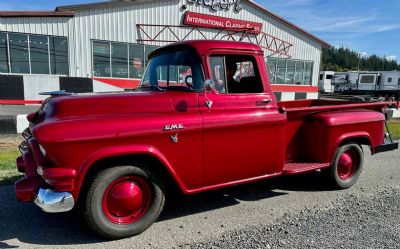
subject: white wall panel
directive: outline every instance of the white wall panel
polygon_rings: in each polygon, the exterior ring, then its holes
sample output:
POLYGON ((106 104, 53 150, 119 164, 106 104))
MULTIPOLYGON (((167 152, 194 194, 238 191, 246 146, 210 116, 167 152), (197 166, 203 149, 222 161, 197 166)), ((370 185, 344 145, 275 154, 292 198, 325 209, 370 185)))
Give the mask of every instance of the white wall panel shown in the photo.
MULTIPOLYGON (((290 50, 291 58, 296 59, 314 61, 313 76, 312 81, 314 86, 317 86, 321 54, 321 44, 303 33, 292 28, 268 14, 244 2, 244 9, 238 13, 232 10, 226 11, 214 11, 205 6, 188 4, 188 8, 184 11, 180 8, 187 0, 165 0, 163 1, 140 1, 129 4, 111 7, 96 7, 88 9, 77 9, 73 18, 62 17, 24 18, 0 18, 0 28, 5 31, 44 34, 50 35, 69 36, 70 76, 87 77, 92 77, 92 40, 103 40, 136 43, 139 35, 136 24, 181 25, 185 11, 189 11, 257 22, 263 23, 263 31, 294 45, 290 50)), ((165 32, 158 39, 171 40, 175 39, 172 33, 165 32)), ((181 38, 187 33, 188 29, 183 29, 176 31, 181 38)), ((212 38, 216 31, 205 32, 207 38, 212 38)), ((192 34, 188 39, 202 39, 200 35, 192 34)), ((161 42, 146 42, 150 45, 165 45, 161 42)), ((149 34, 154 36, 158 29, 149 29, 149 34)), ((272 52, 266 51, 267 57, 272 52)))
POLYGON ((26 33, 39 34, 57 36, 68 36, 68 21, 71 17, 11 17, 4 18, 0 18, 0 25, 1 31, 17 32, 26 33))

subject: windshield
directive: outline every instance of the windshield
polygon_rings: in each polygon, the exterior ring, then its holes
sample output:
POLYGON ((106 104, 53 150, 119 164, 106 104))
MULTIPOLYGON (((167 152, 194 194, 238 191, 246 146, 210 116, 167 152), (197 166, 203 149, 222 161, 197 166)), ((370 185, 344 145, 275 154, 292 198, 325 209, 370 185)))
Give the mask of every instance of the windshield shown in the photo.
POLYGON ((142 80, 141 87, 155 87, 165 89, 178 89, 196 91, 202 91, 203 89, 204 77, 200 58, 194 51, 188 50, 180 50, 161 54, 152 58, 150 61, 145 74, 142 80))

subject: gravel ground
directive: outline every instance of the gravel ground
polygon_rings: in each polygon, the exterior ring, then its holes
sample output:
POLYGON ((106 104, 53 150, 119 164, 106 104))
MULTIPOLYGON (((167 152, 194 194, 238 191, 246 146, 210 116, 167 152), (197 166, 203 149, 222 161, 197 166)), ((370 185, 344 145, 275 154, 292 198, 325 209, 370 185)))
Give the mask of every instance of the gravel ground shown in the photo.
POLYGON ((325 187, 324 181, 318 172, 290 177, 281 177, 192 196, 178 196, 168 199, 166 207, 157 222, 141 235, 121 240, 107 241, 97 236, 87 227, 82 219, 73 213, 59 214, 45 214, 33 204, 19 202, 15 199, 14 186, 0 186, 0 248, 87 248, 112 249, 135 248, 142 249, 191 248, 268 248, 268 243, 271 248, 331 248, 335 247, 356 248, 400 248, 399 234, 400 228, 397 224, 400 220, 399 200, 400 194, 400 154, 398 150, 371 156, 365 146, 365 165, 363 173, 355 186, 344 191, 331 191, 325 187))
POLYGON ((17 149, 18 145, 22 142, 23 138, 19 135, 18 134, 4 135, 0 134, 0 149, 8 149, 13 148, 17 149))
POLYGON ((286 214, 275 224, 271 226, 259 227, 249 227, 242 230, 230 232, 225 234, 221 237, 214 241, 181 246, 179 247, 184 247, 197 249, 204 248, 400 248, 400 188, 391 188, 378 193, 378 195, 366 200, 353 195, 346 196, 344 201, 335 205, 337 208, 325 210, 306 209, 298 215, 286 214))

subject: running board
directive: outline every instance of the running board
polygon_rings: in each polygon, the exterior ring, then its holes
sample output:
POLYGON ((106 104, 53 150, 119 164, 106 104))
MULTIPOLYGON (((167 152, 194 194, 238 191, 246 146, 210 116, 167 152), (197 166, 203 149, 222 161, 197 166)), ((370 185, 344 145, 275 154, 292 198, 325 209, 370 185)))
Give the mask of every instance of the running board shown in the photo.
POLYGON ((294 175, 312 171, 329 167, 331 165, 328 163, 288 163, 284 165, 283 174, 286 175, 294 175))

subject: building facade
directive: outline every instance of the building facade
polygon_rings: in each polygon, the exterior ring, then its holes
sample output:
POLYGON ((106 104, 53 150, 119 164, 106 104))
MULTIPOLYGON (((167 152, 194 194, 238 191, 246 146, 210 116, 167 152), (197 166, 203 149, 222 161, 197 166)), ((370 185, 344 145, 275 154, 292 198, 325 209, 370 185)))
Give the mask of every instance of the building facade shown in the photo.
POLYGON ((121 91, 137 87, 143 74, 148 54, 156 48, 175 41, 200 39, 237 40, 259 44, 264 50, 274 92, 279 100, 289 100, 307 98, 317 98, 320 60, 322 47, 330 45, 291 23, 270 12, 253 1, 228 0, 224 1, 200 0, 132 0, 130 1, 113 1, 90 4, 58 7, 55 11, 34 12, 30 11, 0 11, 0 104, 15 103, 35 103, 43 99, 38 93, 56 90, 79 92, 121 91))

